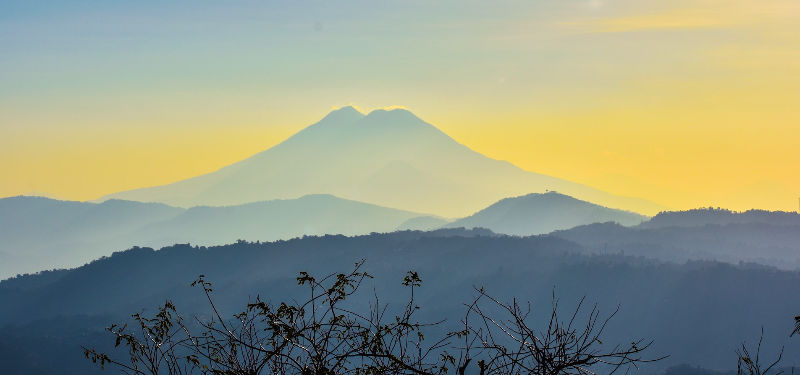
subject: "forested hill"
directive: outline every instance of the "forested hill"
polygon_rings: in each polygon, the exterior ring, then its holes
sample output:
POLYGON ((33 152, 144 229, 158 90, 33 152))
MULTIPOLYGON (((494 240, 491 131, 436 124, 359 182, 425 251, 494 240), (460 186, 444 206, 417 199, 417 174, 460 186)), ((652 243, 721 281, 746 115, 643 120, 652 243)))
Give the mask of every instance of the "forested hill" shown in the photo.
POLYGON ((757 210, 751 210, 740 212, 717 208, 701 208, 682 211, 668 211, 659 213, 650 220, 641 224, 641 228, 659 228, 673 226, 687 227, 692 226, 760 223, 773 225, 796 226, 800 226, 800 214, 796 212, 757 210))
POLYGON ((149 311, 170 298, 185 315, 209 312, 200 290, 188 286, 201 273, 214 284, 214 294, 222 311, 228 316, 243 309, 248 300, 258 295, 273 302, 298 297, 295 276, 302 270, 318 275, 351 270, 353 263, 366 258, 366 270, 376 278, 365 286, 369 298, 373 292, 388 303, 403 299, 399 283, 406 270, 417 270, 424 280, 417 299, 425 318, 457 322, 478 285, 501 299, 514 297, 533 301, 535 319, 542 318, 547 311, 553 287, 567 310, 582 296, 598 303, 604 315, 622 307, 607 329, 607 343, 643 337, 655 339, 654 353, 672 355, 669 359, 654 365, 653 372, 682 362, 720 370, 735 368, 735 350, 742 340, 756 340, 762 326, 765 330, 765 352, 774 351, 780 345, 787 345, 785 358, 798 358, 798 343, 787 338, 795 316, 800 310, 800 273, 780 271, 767 267, 705 262, 667 264, 635 257, 616 255, 582 255, 586 250, 576 243, 550 236, 520 238, 494 235, 485 231, 452 230, 438 232, 402 232, 353 237, 337 236, 312 237, 267 243, 240 243, 209 248, 178 244, 158 251, 143 247, 118 253, 76 269, 12 279, 0 283, 0 306, 0 346, 14 350, 1 350, 0 364, 34 373, 27 363, 48 367, 41 372, 90 373, 94 368, 80 357, 79 344, 96 345, 113 341, 101 333, 103 326, 126 319, 133 312, 149 311))
POLYGON ((621 253, 647 257, 664 261, 683 263, 689 260, 714 260, 736 264, 740 262, 753 262, 788 270, 800 270, 800 225, 790 225, 790 220, 773 223, 761 222, 733 222, 725 224, 715 224, 707 223, 695 226, 670 225, 666 226, 644 226, 626 227, 612 223, 603 223, 587 225, 551 233, 554 236, 579 243, 587 250, 594 253, 621 253))

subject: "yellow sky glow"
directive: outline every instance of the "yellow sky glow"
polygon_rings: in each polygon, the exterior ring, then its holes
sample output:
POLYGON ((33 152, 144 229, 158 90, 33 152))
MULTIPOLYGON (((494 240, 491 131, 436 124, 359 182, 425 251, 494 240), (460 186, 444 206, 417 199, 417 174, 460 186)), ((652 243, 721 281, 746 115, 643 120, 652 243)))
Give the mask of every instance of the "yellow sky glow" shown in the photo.
MULTIPOLYGON (((652 3, 595 1, 577 11, 534 22, 522 18, 482 26, 481 34, 449 43, 456 52, 484 48, 474 59, 454 60, 434 70, 425 59, 399 61, 400 66, 416 66, 409 72, 377 71, 391 83, 368 78, 350 85, 304 86, 293 91, 267 92, 269 85, 261 87, 238 83, 223 91, 212 87, 183 92, 123 97, 97 92, 59 97, 0 96, 0 143, 0 196, 34 193, 85 201, 118 191, 168 183, 212 171, 266 149, 321 118, 333 106, 355 104, 363 111, 390 106, 407 108, 474 150, 494 158, 507 160, 523 168, 590 185, 617 194, 646 198, 676 210, 713 205, 739 210, 754 208, 796 210, 800 187, 800 13, 800 3, 793 0, 739 1, 729 0, 653 1, 652 3), (492 54, 507 54, 493 60, 492 54)), ((369 76, 377 64, 364 57, 363 75, 369 76)))

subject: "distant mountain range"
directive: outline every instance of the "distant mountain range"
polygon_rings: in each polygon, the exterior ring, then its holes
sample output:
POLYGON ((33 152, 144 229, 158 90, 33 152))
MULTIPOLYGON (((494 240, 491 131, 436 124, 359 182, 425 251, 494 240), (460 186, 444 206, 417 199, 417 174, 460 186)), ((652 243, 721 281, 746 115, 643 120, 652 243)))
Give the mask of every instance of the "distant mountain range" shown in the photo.
POLYGON ((266 201, 226 207, 197 207, 186 209, 161 204, 114 200, 97 203, 62 201, 38 197, 14 197, 0 200, 0 280, 19 273, 27 273, 53 268, 75 267, 97 258, 135 245, 159 247, 177 243, 212 245, 231 243, 241 239, 252 241, 271 241, 307 235, 336 234, 350 235, 392 231, 403 225, 405 229, 429 229, 426 225, 419 226, 414 224, 413 218, 433 218, 426 215, 337 198, 329 195, 310 195, 298 199, 266 201))
POLYGON ((553 190, 605 206, 652 214, 664 208, 646 200, 617 196, 583 185, 523 170, 507 162, 488 158, 457 142, 444 133, 406 110, 375 110, 366 115, 349 106, 329 113, 320 121, 304 129, 274 147, 214 172, 167 185, 145 188, 112 194, 101 199, 120 199, 145 202, 159 202, 181 207, 235 205, 266 200, 295 198, 306 195, 322 193, 383 206, 419 212, 427 212, 446 217, 463 217, 506 197, 553 190))
MULTIPOLYGON (((337 234, 348 235, 367 234, 371 232, 390 232, 414 218, 427 217, 423 214, 389 208, 320 194, 307 196, 290 200, 276 200, 223 207, 193 207, 171 219, 149 225, 133 233, 133 238, 139 238, 141 243, 151 247, 150 243, 161 244, 190 243, 202 245, 216 245, 232 243, 238 240, 259 241, 272 241, 312 235, 337 234)), ((409 229, 424 229, 411 225, 409 229)))
POLYGON ((690 260, 714 260, 732 263, 750 262, 773 266, 781 269, 800 270, 800 214, 789 212, 749 211, 740 213, 716 209, 698 209, 688 211, 664 212, 637 226, 625 227, 615 223, 597 223, 554 232, 550 235, 573 241, 596 253, 621 253, 680 263, 690 260))
POLYGON ((0 199, 0 280, 18 273, 32 272, 57 267, 74 267, 117 250, 125 249, 137 243, 128 236, 133 230, 151 223, 169 219, 178 215, 185 210, 161 204, 110 200, 100 204, 57 200, 39 197, 13 197, 0 199))
POLYGON ((451 222, 445 227, 486 228, 498 233, 523 236, 549 233, 555 230, 572 228, 581 225, 594 223, 613 222, 628 226, 640 224, 649 218, 632 212, 611 209, 554 192, 549 192, 544 194, 534 193, 523 196, 504 199, 468 217, 451 222))
POLYGON ((468 217, 453 220, 431 215, 383 207, 322 194, 287 200, 276 200, 221 207, 200 206, 187 209, 168 206, 164 204, 114 200, 97 203, 62 201, 38 197, 15 197, 0 200, 0 279, 46 269, 72 267, 132 246, 160 247, 178 243, 221 245, 243 240, 250 241, 275 241, 310 235, 337 234, 354 235, 401 230, 432 230, 440 228, 486 228, 497 234, 525 236, 550 233, 578 243, 594 252, 625 252, 664 260, 681 262, 693 259, 715 259, 730 262, 751 261, 787 269, 800 269, 800 214, 782 212, 752 211, 738 213, 722 210, 694 210, 678 212, 663 212, 651 219, 635 213, 607 208, 554 192, 503 199, 468 217))
POLYGON ((322 194, 305 196, 297 199, 269 201, 219 207, 202 206, 185 209, 162 204, 115 200, 98 203, 62 201, 38 197, 16 197, 0 199, 0 234, 4 239, 0 244, 0 280, 19 273, 27 273, 54 268, 75 267, 94 259, 131 246, 161 247, 177 243, 189 243, 203 245, 223 245, 241 240, 254 241, 272 241, 310 235, 336 234, 353 235, 400 230, 430 230, 445 227, 483 227, 501 234, 533 235, 595 222, 615 221, 627 225, 637 224, 646 218, 636 214, 605 208, 555 193, 548 193, 505 199, 470 217, 453 222, 441 217, 383 207, 322 194))
POLYGON ((800 213, 794 212, 771 211, 761 210, 750 210, 742 212, 738 212, 725 209, 703 208, 683 211, 671 211, 661 212, 645 223, 641 224, 643 228, 660 228, 674 226, 683 227, 690 226, 759 223, 774 225, 779 225, 800 226, 800 213))

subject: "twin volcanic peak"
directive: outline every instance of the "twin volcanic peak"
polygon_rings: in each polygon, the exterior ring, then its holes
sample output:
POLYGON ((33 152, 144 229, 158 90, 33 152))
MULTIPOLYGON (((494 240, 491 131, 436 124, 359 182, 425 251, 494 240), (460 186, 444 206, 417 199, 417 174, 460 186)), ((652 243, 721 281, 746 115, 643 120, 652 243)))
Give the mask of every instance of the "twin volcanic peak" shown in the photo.
POLYGON ((651 214, 658 212, 662 207, 641 199, 616 196, 587 186, 523 170, 509 163, 484 156, 459 143, 435 127, 404 109, 376 110, 364 115, 352 107, 344 107, 330 113, 318 122, 302 130, 276 146, 214 172, 166 185, 122 192, 103 197, 148 202, 159 202, 182 207, 204 205, 221 206, 276 199, 289 199, 311 194, 331 194, 338 197, 417 212, 425 212, 448 217, 463 217, 505 197, 552 190, 606 206, 651 214))

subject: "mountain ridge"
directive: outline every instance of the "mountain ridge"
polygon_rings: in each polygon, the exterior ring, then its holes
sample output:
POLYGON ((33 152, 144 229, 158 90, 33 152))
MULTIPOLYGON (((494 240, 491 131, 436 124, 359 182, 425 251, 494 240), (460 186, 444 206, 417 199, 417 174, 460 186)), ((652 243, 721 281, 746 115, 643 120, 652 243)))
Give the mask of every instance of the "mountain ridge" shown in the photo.
POLYGON ((574 198, 554 191, 543 193, 533 193, 515 197, 505 198, 467 217, 455 220, 444 227, 463 227, 468 228, 481 227, 489 229, 497 233, 523 236, 544 234, 559 230, 569 229, 577 226, 608 221, 617 222, 629 226, 640 224, 648 218, 632 212, 612 209, 574 198))
POLYGON ((642 224, 641 227, 646 228, 655 228, 671 226, 680 226, 717 225, 753 223, 758 223, 800 226, 800 213, 789 211, 774 211, 755 209, 739 212, 725 209, 709 207, 678 211, 671 211, 661 212, 653 217, 647 222, 642 224))
MULTIPOLYGON (((209 245, 218 245, 244 239, 252 241, 269 241, 309 235, 334 234, 354 235, 375 232, 393 231, 411 219, 430 216, 424 213, 398 210, 341 198, 327 194, 305 195, 301 198, 255 202, 232 206, 201 206, 185 209, 162 204, 119 200, 110 200, 99 203, 64 201, 38 197, 14 197, 0 199, 0 270, 0 279, 17 274, 33 272, 53 268, 74 267, 97 258, 134 245, 159 247, 177 243, 197 243, 209 245)), ((407 229, 427 229, 416 225, 407 229)))

